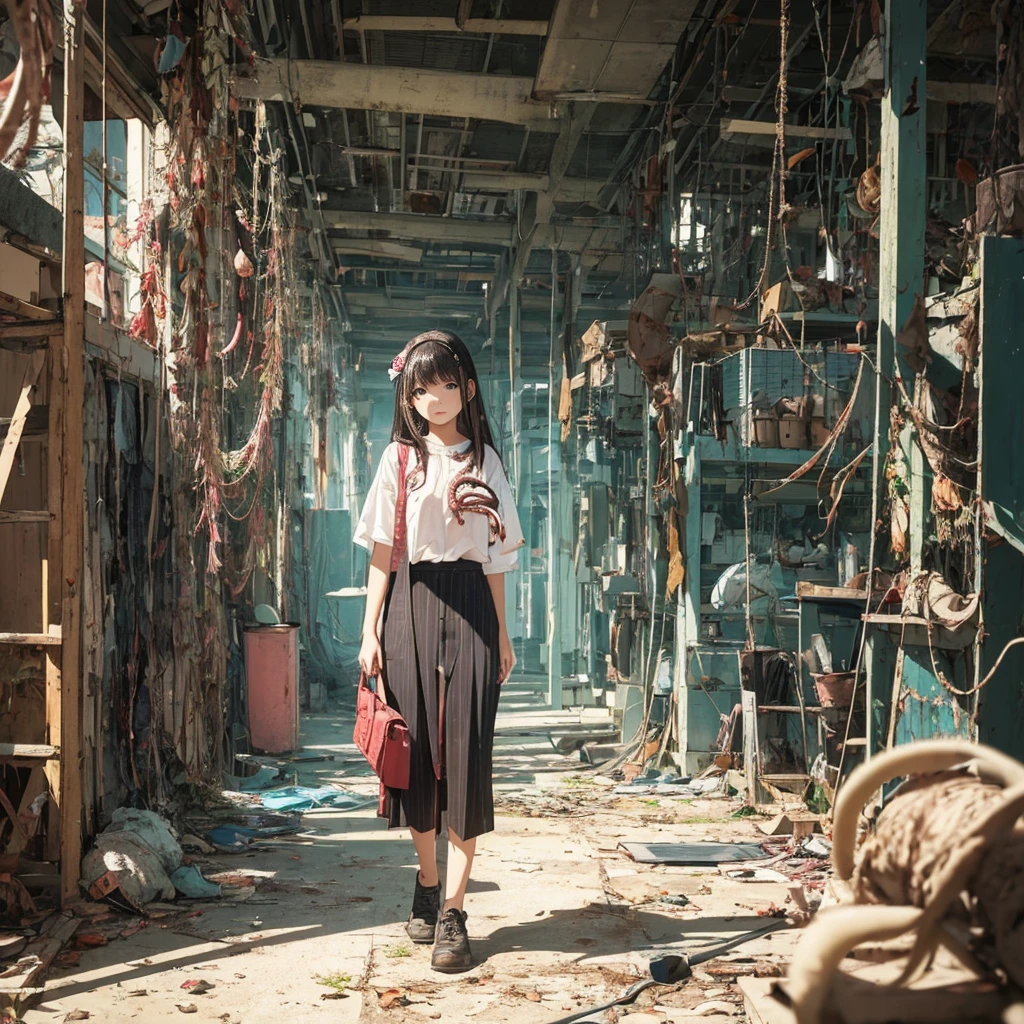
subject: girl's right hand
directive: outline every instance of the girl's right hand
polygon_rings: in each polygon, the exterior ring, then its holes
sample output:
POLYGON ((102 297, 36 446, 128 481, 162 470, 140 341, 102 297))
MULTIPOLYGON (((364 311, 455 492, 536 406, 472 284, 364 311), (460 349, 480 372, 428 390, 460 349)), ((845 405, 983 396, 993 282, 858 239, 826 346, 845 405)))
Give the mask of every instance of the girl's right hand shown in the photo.
POLYGON ((358 659, 362 671, 369 677, 379 676, 383 661, 380 643, 375 633, 366 633, 363 637, 358 659))

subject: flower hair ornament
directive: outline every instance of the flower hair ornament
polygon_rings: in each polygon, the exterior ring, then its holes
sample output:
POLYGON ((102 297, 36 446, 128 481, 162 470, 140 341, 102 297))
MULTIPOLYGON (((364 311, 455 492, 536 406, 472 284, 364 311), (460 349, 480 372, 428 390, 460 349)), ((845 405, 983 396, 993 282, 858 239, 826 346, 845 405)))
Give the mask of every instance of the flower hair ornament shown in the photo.
POLYGON ((456 363, 460 362, 458 355, 447 343, 439 338, 426 338, 405 348, 393 359, 388 371, 389 380, 393 383, 403 372, 408 355, 412 350, 420 345, 432 342, 441 345, 450 352, 456 363))

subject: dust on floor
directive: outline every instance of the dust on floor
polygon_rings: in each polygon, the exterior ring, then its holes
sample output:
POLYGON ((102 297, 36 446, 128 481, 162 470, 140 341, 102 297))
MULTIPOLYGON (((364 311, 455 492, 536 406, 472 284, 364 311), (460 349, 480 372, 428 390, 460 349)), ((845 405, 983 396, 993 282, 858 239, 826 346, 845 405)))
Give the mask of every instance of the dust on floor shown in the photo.
MULTIPOLYGON (((430 947, 412 945, 403 932, 415 876, 414 852, 404 834, 383 830, 372 809, 343 813, 324 809, 304 816, 312 834, 282 839, 257 852, 202 857, 202 871, 249 876, 255 884, 224 900, 198 902, 146 922, 115 918, 109 944, 84 950, 51 973, 42 1002, 23 1016, 26 1024, 50 1023, 78 1010, 109 1024, 164 1019, 270 1024, 289 1020, 402 1024, 427 1019, 495 1024, 539 1024, 614 998, 647 973, 646 963, 661 952, 695 952, 764 925, 764 916, 786 908, 790 893, 784 882, 739 882, 709 869, 637 865, 618 848, 619 842, 763 841, 753 819, 732 818, 739 801, 620 795, 597 773, 582 769, 577 759, 554 753, 539 713, 528 728, 498 741, 495 770, 499 810, 496 832, 482 838, 466 904, 477 967, 462 976, 438 976, 429 967, 430 947)), ((742 975, 775 975, 795 941, 790 931, 758 938, 722 959, 695 969, 693 980, 677 989, 652 988, 608 1020, 685 1022, 741 1017, 744 1010, 734 981, 742 975)), ((333 754, 335 761, 302 765, 299 782, 312 785, 333 782, 370 794, 374 785, 350 743, 351 723, 343 713, 306 718, 303 739, 306 752, 333 754)))

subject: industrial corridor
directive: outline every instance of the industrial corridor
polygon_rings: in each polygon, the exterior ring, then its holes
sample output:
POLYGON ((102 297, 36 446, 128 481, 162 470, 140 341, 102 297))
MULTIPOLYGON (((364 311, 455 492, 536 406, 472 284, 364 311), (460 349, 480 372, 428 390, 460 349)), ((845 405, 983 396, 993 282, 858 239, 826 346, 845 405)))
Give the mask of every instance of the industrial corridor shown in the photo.
POLYGON ((774 1024, 1024 1020, 1024 468, 1024 347, 1024 4, 995 0, 0 0, 0 1023, 297 1020, 680 1024, 719 1017, 774 1024))

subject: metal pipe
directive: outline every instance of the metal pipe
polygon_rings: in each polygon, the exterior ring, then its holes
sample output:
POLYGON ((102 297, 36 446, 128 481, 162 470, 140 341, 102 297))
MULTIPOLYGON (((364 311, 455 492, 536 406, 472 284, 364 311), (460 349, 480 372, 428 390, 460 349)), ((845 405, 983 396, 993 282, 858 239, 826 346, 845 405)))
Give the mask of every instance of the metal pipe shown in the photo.
POLYGON ((555 492, 553 483, 554 467, 553 451, 554 439, 553 422, 555 414, 554 383, 554 364, 558 344, 557 321, 558 286, 558 252, 556 248, 551 248, 551 267, 552 281, 549 324, 550 332, 550 348, 548 366, 547 468, 547 536, 548 558, 547 618, 548 674, 548 702, 551 709, 560 711, 562 704, 561 668, 561 647, 559 636, 557 607, 559 602, 559 554, 556 544, 556 523, 555 492))

